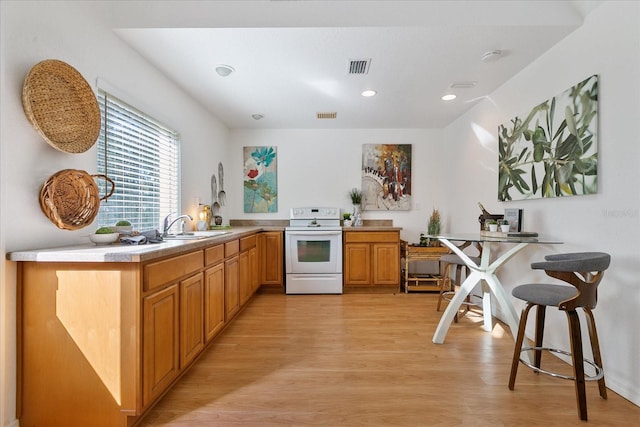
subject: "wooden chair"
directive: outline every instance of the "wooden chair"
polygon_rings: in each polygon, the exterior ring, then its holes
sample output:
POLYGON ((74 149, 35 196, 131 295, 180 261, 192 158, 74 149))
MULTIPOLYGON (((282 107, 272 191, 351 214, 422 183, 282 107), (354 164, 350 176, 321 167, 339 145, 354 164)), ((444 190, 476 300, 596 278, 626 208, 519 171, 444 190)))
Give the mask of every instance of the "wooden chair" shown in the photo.
MULTIPOLYGON (((470 274, 469 269, 459 256, 455 254, 447 254, 440 257, 440 262, 442 266, 442 284, 439 295, 436 310, 440 311, 441 305, 443 301, 449 302, 455 294, 455 289, 462 285, 464 272, 464 279, 470 274)), ((468 295, 462 305, 465 308, 460 312, 456 313, 454 317, 454 322, 458 321, 459 315, 463 315, 467 313, 471 307, 480 307, 480 305, 471 301, 471 295, 468 295)), ((474 263, 479 264, 482 251, 482 247, 478 242, 474 242, 474 246, 479 252, 478 256, 469 257, 474 263)), ((462 249, 469 247, 472 242, 465 242, 459 247, 462 249)))
POLYGON ((580 420, 587 420, 587 408, 585 386, 585 380, 598 380, 600 397, 607 398, 604 374, 594 316, 592 312, 597 302, 597 288, 603 277, 604 271, 610 266, 610 254, 596 252, 585 252, 553 255, 546 256, 544 262, 532 263, 531 268, 545 270, 547 275, 564 281, 574 286, 566 286, 555 284, 524 284, 513 289, 512 295, 527 302, 521 316, 514 352, 508 388, 513 391, 519 362, 538 372, 560 378, 574 380, 578 412, 580 420), (546 306, 554 306, 566 313, 568 321, 571 347, 571 352, 543 346, 544 322, 546 306), (571 356, 573 377, 540 369, 542 350, 571 356), (594 361, 584 359, 580 323, 576 308, 582 308, 586 316, 594 361), (536 307, 535 346, 522 348, 528 314, 532 307, 536 307), (519 357, 523 351, 534 351, 534 360, 532 364, 519 357), (595 376, 585 376, 584 367, 585 362, 595 369, 595 376))

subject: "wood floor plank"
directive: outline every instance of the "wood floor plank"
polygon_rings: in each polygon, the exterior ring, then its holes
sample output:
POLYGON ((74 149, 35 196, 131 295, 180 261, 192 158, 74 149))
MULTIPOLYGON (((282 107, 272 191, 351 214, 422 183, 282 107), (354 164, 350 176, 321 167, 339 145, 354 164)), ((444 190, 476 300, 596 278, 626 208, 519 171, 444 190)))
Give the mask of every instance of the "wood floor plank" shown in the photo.
MULTIPOLYGON (((514 392, 507 387, 514 342, 508 329, 498 321, 492 333, 483 332, 481 315, 470 313, 450 328, 445 344, 437 346, 430 341, 441 314, 435 311, 437 294, 406 294, 389 291, 384 293, 349 293, 342 295, 315 295, 289 296, 272 292, 259 292, 231 325, 218 337, 191 369, 139 424, 145 427, 222 426, 501 426, 584 426, 577 416, 573 383, 536 374, 522 365, 519 371, 514 392)), ((640 419, 640 408, 610 391, 608 400, 599 399, 596 383, 587 383, 589 426, 627 426, 640 419)), ((564 367, 564 363, 554 357, 544 361, 549 369, 564 367)))

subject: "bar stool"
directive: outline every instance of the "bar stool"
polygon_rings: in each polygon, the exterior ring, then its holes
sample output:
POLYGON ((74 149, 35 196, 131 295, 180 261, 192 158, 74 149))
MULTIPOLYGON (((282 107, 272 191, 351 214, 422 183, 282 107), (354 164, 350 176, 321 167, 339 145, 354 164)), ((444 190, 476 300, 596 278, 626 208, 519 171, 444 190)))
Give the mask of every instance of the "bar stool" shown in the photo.
POLYGON ((597 288, 603 277, 604 271, 610 266, 610 255, 599 251, 550 255, 546 256, 544 262, 532 263, 531 268, 544 270, 548 276, 567 282, 574 286, 566 286, 554 284, 524 284, 513 289, 512 296, 527 302, 521 316, 514 352, 508 388, 513 391, 519 362, 531 368, 535 371, 555 377, 574 380, 578 412, 580 420, 587 420, 587 410, 585 381, 598 381, 599 393, 603 399, 607 399, 604 373, 594 317, 592 311, 597 303, 597 288), (554 306, 566 313, 568 320, 571 348, 571 352, 542 346, 546 306, 554 306), (571 356, 573 377, 540 369, 542 350, 571 356), (584 359, 581 334, 580 321, 576 309, 582 308, 586 316, 594 361, 584 359), (533 306, 536 306, 535 339, 535 346, 522 348, 528 314, 533 306), (520 353, 525 351, 534 351, 534 360, 533 365, 520 358, 520 353), (585 362, 595 369, 595 376, 585 376, 584 367, 585 362))
MULTIPOLYGON (((440 262, 442 265, 442 284, 439 295, 436 310, 440 312, 442 301, 450 302, 455 294, 455 286, 462 286, 462 272, 466 278, 470 272, 468 267, 462 259, 457 254, 448 254, 440 257, 440 262)), ((471 295, 469 295, 462 304, 465 309, 454 316, 454 322, 458 322, 459 315, 463 315, 467 313, 471 307, 480 307, 480 305, 471 301, 471 295)), ((474 242, 474 245, 480 254, 476 257, 469 257, 475 264, 479 264, 482 248, 478 242, 474 242)), ((459 247, 463 249, 469 246, 472 242, 466 242, 459 247)))

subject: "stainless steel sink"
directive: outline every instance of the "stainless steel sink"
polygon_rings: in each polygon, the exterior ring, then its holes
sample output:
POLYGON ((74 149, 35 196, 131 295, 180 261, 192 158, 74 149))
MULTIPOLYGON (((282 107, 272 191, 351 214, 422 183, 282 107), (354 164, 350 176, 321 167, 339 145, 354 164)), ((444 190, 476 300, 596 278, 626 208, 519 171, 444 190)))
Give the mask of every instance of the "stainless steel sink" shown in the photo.
POLYGON ((168 235, 163 237, 164 239, 169 240, 199 240, 213 237, 217 237, 223 235, 231 233, 231 231, 207 230, 202 231, 196 231, 182 234, 168 235))
POLYGON ((195 235, 190 233, 186 233, 184 234, 163 236, 163 239, 168 240, 197 240, 207 238, 207 236, 205 236, 195 235))

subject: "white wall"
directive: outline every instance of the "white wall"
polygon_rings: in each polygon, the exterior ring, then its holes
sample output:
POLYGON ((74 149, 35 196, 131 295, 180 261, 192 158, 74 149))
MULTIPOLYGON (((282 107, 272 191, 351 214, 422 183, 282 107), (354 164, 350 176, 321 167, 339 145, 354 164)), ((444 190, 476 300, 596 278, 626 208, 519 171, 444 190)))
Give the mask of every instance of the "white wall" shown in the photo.
POLYGON ((407 211, 363 211, 363 219, 392 219, 395 225, 403 228, 400 237, 411 242, 418 242, 420 232, 426 232, 426 224, 433 208, 439 208, 444 211, 446 184, 443 180, 441 161, 445 147, 440 130, 409 129, 383 129, 365 130, 231 130, 230 170, 226 184, 229 203, 238 209, 234 213, 234 218, 270 218, 289 219, 289 208, 305 206, 336 206, 351 213, 352 207, 348 192, 355 187, 361 187, 362 144, 412 144, 413 167, 412 172, 412 197, 414 209, 407 211), (242 209, 243 179, 243 146, 267 146, 272 145, 277 147, 278 170, 278 212, 273 214, 245 214, 242 209))
MULTIPOLYGON (((75 67, 95 89, 98 78, 126 101, 180 132, 182 143, 182 202, 184 211, 195 213, 193 202, 196 196, 209 199, 209 177, 217 168, 218 161, 226 162, 227 129, 135 53, 112 32, 108 15, 95 13, 93 2, 52 3, 48 2, 0 2, 1 25, 0 66, 1 85, 0 170, 0 256, 4 259, 7 251, 57 246, 85 242, 92 226, 76 231, 58 230, 40 211, 38 197, 40 187, 49 176, 62 169, 75 168, 96 173, 96 147, 82 154, 69 154, 56 151, 39 136, 25 117, 21 103, 22 81, 32 66, 43 59, 60 59, 75 67)), ((0 262, 0 426, 15 425, 16 337, 16 268, 15 263, 0 262)))
MULTIPOLYGON (((640 194, 637 188, 640 183, 640 146, 637 141, 637 127, 640 108, 640 4, 636 2, 605 2, 587 18, 583 26, 549 51, 467 114, 448 127, 444 132, 449 164, 454 165, 460 173, 452 175, 452 187, 462 189, 460 197, 451 197, 447 208, 455 214, 451 225, 454 231, 465 231, 476 227, 477 212, 467 212, 477 200, 483 201, 490 212, 500 213, 507 207, 523 208, 525 229, 537 231, 564 241, 564 245, 530 246, 501 271, 501 281, 510 289, 518 284, 549 279, 541 272, 532 273, 529 264, 551 252, 602 251, 612 254, 611 266, 599 288, 599 304, 594 312, 598 325, 608 387, 640 405, 640 365, 637 358, 640 353, 640 313, 640 287, 637 282, 640 262, 640 194), (535 105, 563 91, 593 74, 599 74, 599 157, 598 194, 558 199, 532 200, 503 203, 497 202, 497 126, 516 116, 523 116, 535 105)), ((564 314, 548 309, 548 326, 545 334, 549 345, 568 348, 567 329, 564 314)))

